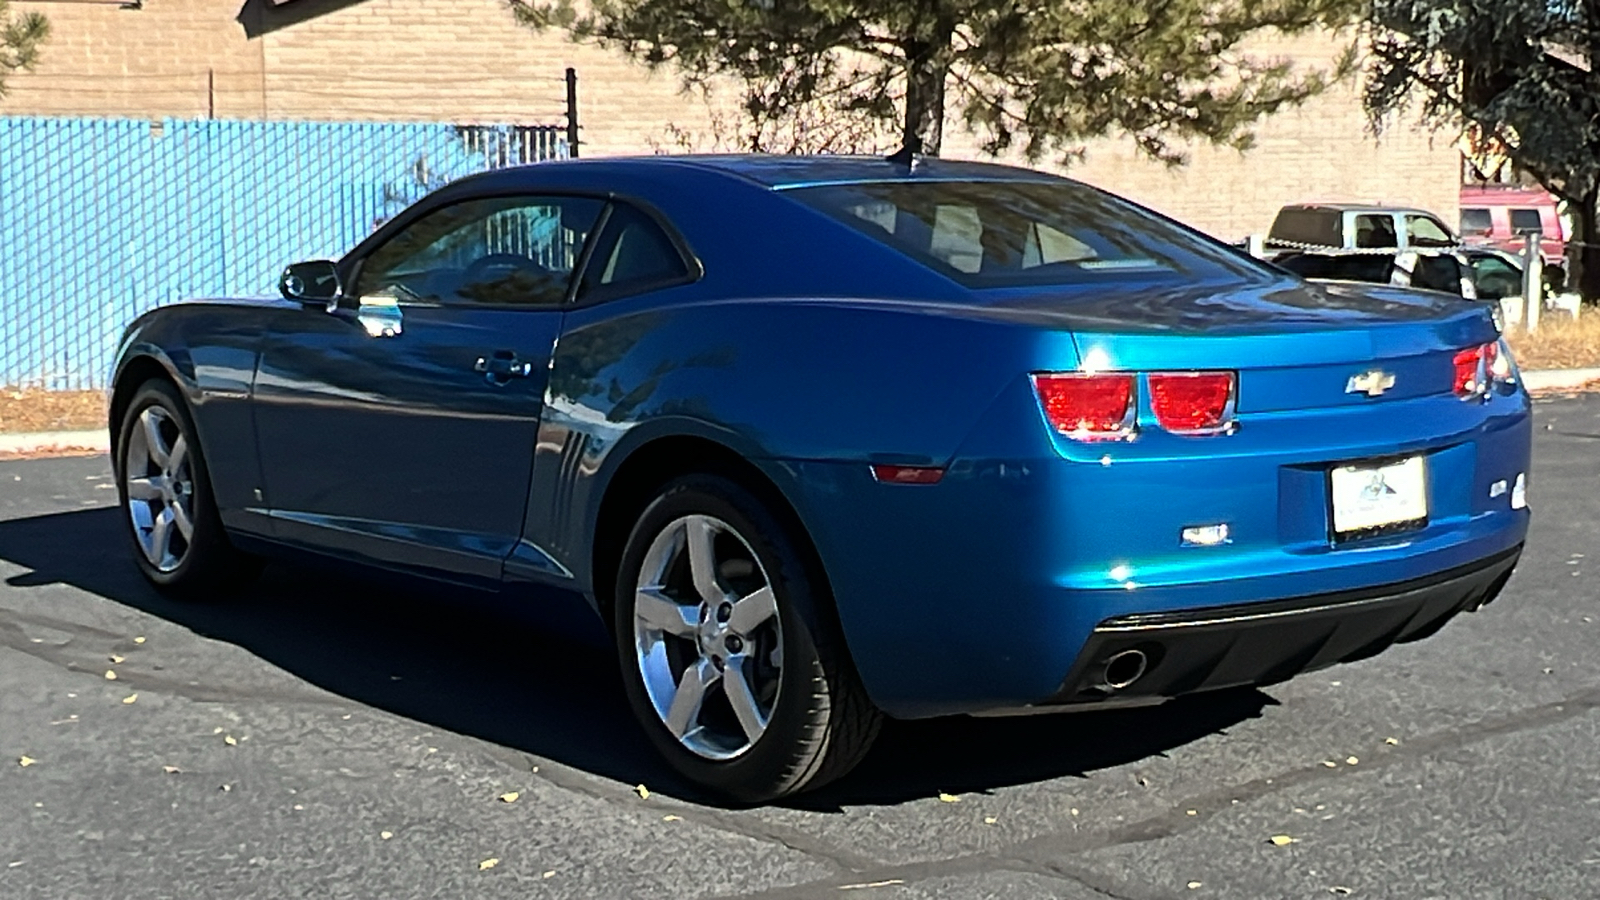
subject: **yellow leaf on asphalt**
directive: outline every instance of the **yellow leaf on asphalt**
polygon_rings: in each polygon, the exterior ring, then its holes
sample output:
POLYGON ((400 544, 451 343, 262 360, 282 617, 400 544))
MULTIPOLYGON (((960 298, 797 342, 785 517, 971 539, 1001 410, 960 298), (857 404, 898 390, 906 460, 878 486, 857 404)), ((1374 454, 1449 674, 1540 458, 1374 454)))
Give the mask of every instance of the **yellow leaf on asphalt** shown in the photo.
POLYGON ((380 831, 380 838, 383 840, 388 840, 393 837, 393 833, 389 831, 380 831))
POLYGON ((637 795, 642 799, 648 800, 650 796, 650 790, 642 783, 636 786, 634 790, 637 795))
POLYGON ((1187 888, 1192 890, 1200 888, 1202 886, 1202 882, 1198 881, 1189 881, 1186 886, 1187 888))
POLYGON ((120 664, 125 661, 125 658, 119 655, 111 655, 108 660, 114 664, 120 664))
POLYGON ((1389 737, 1385 739, 1384 743, 1388 745, 1397 745, 1400 743, 1398 739, 1393 737, 1389 737))
POLYGON ((221 734, 224 730, 224 728, 219 726, 213 729, 213 734, 221 734))
POLYGON ((231 735, 226 735, 224 738, 224 743, 228 746, 236 746, 239 742, 231 735))
POLYGON ((1338 895, 1344 896, 1352 894, 1352 889, 1344 886, 1333 886, 1329 888, 1329 892, 1338 895))
POLYGON ((501 794, 498 798, 501 802, 508 803, 514 803, 520 796, 520 792, 516 791, 512 791, 501 794))
POLYGON ((130 705, 136 702, 139 694, 135 693, 124 698, 121 702, 125 705, 130 705))
POLYGON ((114 670, 107 670, 104 675, 104 679, 113 681, 118 679, 118 677, 114 670))
POLYGON ((939 800, 946 803, 955 803, 960 802, 960 797, 945 792, 941 792, 937 795, 939 800))
POLYGON ((542 873, 542 878, 547 879, 552 877, 557 873, 553 870, 549 870, 542 873))
POLYGON ((984 823, 990 825, 997 824, 997 817, 990 816, 983 819, 984 823))
POLYGON ((161 768, 165 774, 177 774, 181 772, 179 767, 171 765, 165 765, 161 768))
POLYGON ((1188 809, 1190 810, 1186 810, 1186 815, 1191 816, 1197 816, 1199 811, 1192 809, 1188 809))
POLYGON ((133 643, 141 645, 146 642, 146 637, 142 636, 137 636, 133 638, 133 643))
POLYGON ((681 817, 677 815, 670 814, 663 816, 663 821, 668 822, 672 822, 681 821, 681 817))
POLYGON ((500 862, 499 858, 489 858, 482 861, 478 864, 479 871, 491 869, 497 866, 500 862))
POLYGON ((1322 763, 1323 766, 1330 768, 1337 768, 1337 763, 1331 760, 1324 760, 1322 763))
POLYGON ((19 758, 18 763, 20 767, 28 767, 33 765, 38 761, 28 756, 24 755, 19 758))
POLYGON ((1346 758, 1345 762, 1349 765, 1353 766, 1359 764, 1359 758, 1353 755, 1346 758))
POLYGON ((1276 846, 1282 847, 1299 841, 1299 839, 1285 834, 1274 835, 1270 838, 1270 842, 1276 846))

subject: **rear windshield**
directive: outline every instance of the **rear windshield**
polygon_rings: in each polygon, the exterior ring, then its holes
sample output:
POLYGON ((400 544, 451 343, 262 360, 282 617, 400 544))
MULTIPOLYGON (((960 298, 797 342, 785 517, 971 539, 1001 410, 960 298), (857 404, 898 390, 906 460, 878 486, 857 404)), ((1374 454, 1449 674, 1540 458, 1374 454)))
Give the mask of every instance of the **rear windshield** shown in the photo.
POLYGON ((1182 279, 1206 280, 1260 276, 1266 269, 1228 248, 1150 212, 1089 187, 1070 182, 1010 182, 926 181, 859 183, 790 189, 786 193, 971 288, 1062 285, 1112 280, 1182 279))

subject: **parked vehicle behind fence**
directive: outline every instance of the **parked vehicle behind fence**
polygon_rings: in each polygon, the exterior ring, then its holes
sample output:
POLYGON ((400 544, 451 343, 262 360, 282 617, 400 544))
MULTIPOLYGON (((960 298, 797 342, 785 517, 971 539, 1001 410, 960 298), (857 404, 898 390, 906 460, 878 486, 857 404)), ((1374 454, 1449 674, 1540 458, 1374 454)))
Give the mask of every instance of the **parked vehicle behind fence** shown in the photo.
POLYGON ((1343 203, 1291 204, 1280 209, 1266 238, 1267 247, 1289 248, 1322 247, 1349 249, 1395 248, 1399 249, 1452 247, 1458 242, 1449 229, 1435 214, 1420 209, 1343 203))
POLYGON ((1521 252, 1525 245, 1525 234, 1540 233, 1541 250, 1546 266, 1564 266, 1565 243, 1570 237, 1559 213, 1556 199, 1543 189, 1488 186, 1464 186, 1460 193, 1460 232, 1463 243, 1477 244, 1511 252, 1521 252))

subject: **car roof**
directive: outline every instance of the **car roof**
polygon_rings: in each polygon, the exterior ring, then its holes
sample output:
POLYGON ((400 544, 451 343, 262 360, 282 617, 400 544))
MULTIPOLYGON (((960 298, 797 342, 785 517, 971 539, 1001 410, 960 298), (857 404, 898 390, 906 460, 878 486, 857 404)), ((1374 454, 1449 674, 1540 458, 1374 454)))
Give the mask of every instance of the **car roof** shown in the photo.
POLYGON ((728 175, 775 189, 821 185, 889 181, 963 181, 1064 182, 1070 180, 1035 170, 999 164, 918 156, 912 168, 881 156, 851 155, 701 154, 625 156, 539 162, 500 171, 551 171, 552 167, 571 170, 606 170, 644 175, 688 168, 728 175))
POLYGON ((1341 212, 1410 213, 1423 214, 1434 216, 1435 214, 1425 209, 1403 206, 1392 206, 1377 204, 1365 204, 1342 202, 1293 204, 1284 206, 1281 210, 1323 210, 1341 212))

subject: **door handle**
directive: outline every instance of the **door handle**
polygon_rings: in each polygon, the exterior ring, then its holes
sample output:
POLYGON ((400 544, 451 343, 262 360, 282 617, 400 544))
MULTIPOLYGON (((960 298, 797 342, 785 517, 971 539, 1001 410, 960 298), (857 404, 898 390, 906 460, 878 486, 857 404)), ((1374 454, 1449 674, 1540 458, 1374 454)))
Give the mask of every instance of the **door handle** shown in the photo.
POLYGON ((527 378, 533 373, 533 363, 519 360, 513 351, 496 351, 488 357, 478 357, 474 363, 473 370, 484 375, 486 383, 499 386, 505 385, 514 377, 527 378))

